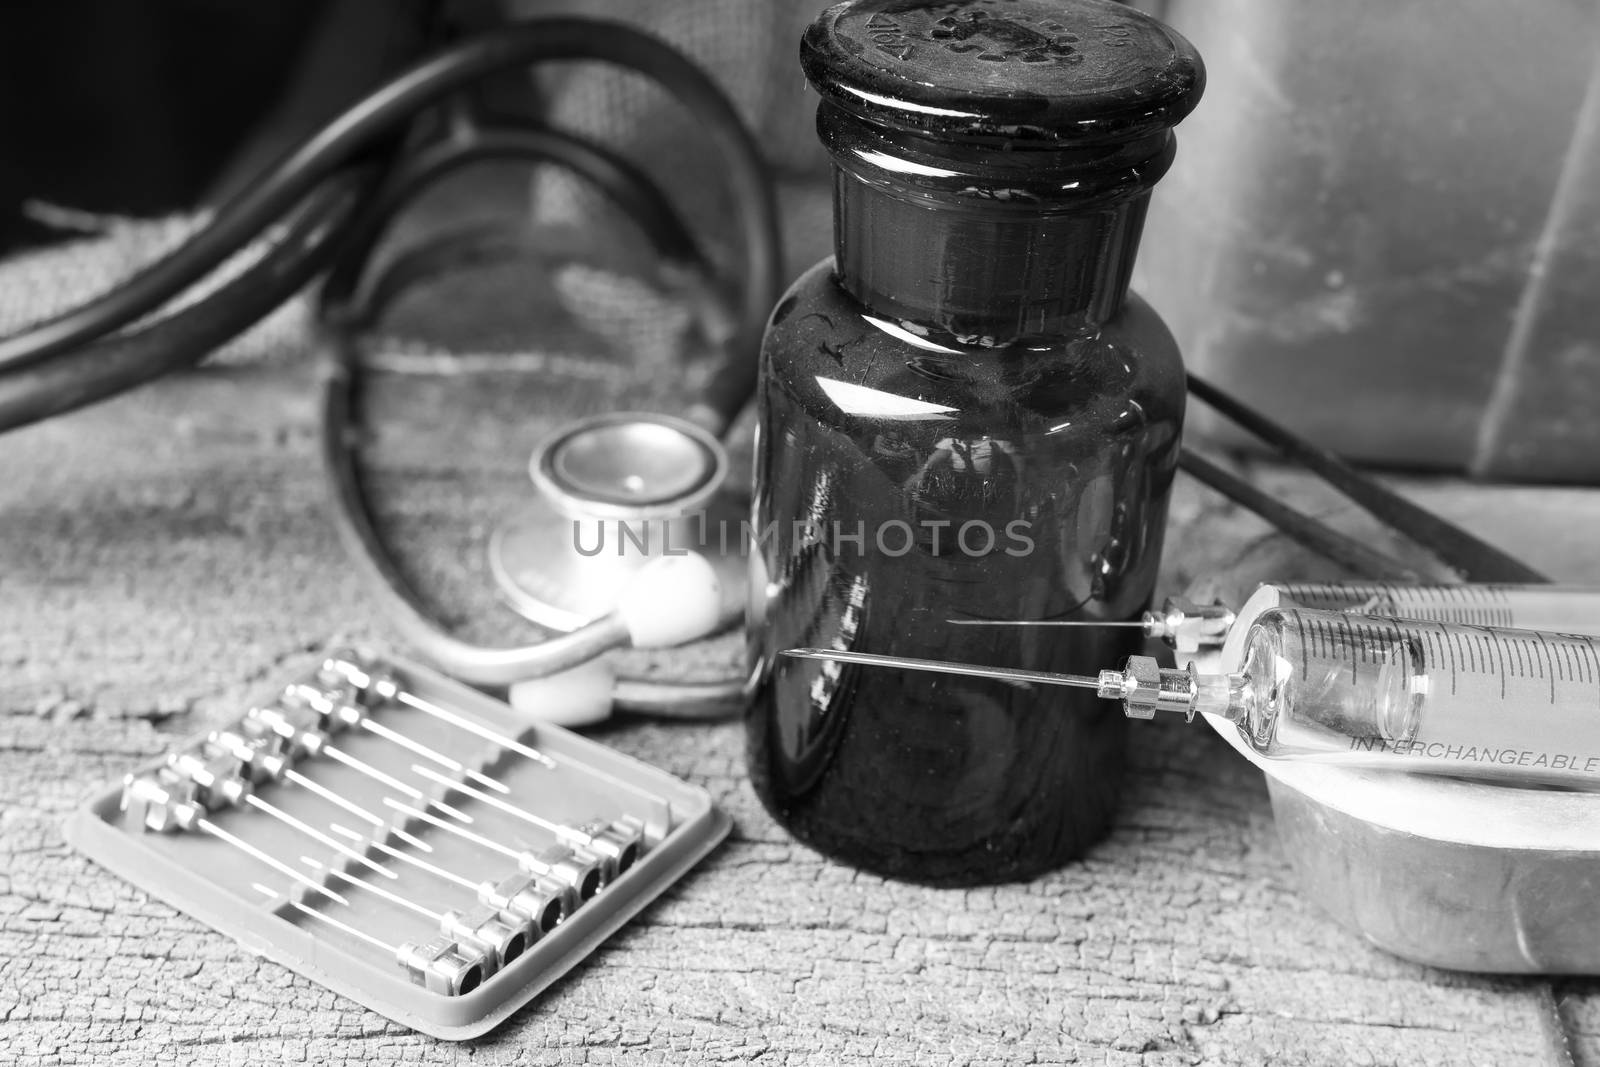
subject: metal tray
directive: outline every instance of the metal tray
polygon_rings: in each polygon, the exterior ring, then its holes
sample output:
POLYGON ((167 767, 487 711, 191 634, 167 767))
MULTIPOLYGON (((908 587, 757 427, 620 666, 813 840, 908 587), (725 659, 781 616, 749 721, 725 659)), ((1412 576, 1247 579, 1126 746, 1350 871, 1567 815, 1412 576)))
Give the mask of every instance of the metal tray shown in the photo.
MULTIPOLYGON (((1303 893, 1345 926, 1375 945, 1409 960, 1453 970, 1534 974, 1600 974, 1600 794, 1512 787, 1408 773, 1365 771, 1263 758, 1249 748, 1231 722, 1207 717, 1212 726, 1232 747, 1264 773, 1282 848, 1303 893)), ((1542 546, 1525 546, 1538 532, 1571 528, 1575 509, 1600 507, 1600 494, 1528 490, 1503 491, 1484 487, 1425 502, 1516 551, 1561 581, 1600 581, 1600 562, 1555 539, 1542 546)), ((1267 580, 1338 580, 1321 564, 1279 538, 1253 543, 1247 552, 1189 590, 1195 600, 1220 596, 1238 606, 1257 583, 1267 580)), ((1216 669, 1238 655, 1231 646, 1201 669, 1216 669)), ((1243 610, 1229 646, 1242 642, 1249 618, 1243 610)))

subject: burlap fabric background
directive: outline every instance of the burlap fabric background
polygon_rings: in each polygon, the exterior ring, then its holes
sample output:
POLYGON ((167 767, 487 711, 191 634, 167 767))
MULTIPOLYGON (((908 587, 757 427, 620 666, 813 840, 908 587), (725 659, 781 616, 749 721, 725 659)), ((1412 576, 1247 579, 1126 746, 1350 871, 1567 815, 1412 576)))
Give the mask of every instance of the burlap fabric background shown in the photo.
MULTIPOLYGON (((517 639, 484 571, 483 543, 490 529, 533 491, 521 469, 532 443, 568 418, 623 407, 680 412, 708 368, 709 354, 685 304, 655 279, 652 254, 632 228, 598 196, 562 174, 507 165, 466 172, 437 189, 399 221, 389 250, 477 221, 527 229, 543 252, 527 263, 463 271, 420 287, 397 303, 369 343, 369 362, 389 376, 374 402, 369 462, 382 469, 396 448, 386 429, 416 416, 413 398, 441 397, 435 417, 467 432, 481 422, 482 383, 456 377, 491 370, 501 392, 515 395, 520 422, 515 433, 484 436, 484 461, 508 468, 505 483, 455 494, 453 507, 482 510, 482 519, 458 545, 438 551, 446 532, 405 520, 419 487, 408 478, 382 478, 375 490, 387 527, 425 595, 437 599, 465 633, 492 645, 517 639), (446 571, 431 561, 452 559, 446 571)), ((799 33, 822 3, 698 0, 669 4, 607 2, 564 5, 598 17, 627 18, 673 42, 714 73, 766 146, 780 188, 790 275, 827 253, 831 232, 826 162, 811 130, 816 96, 805 89, 796 60, 799 33)), ((732 231, 717 158, 705 148, 691 117, 642 80, 592 64, 555 67, 540 79, 551 121, 605 141, 646 169, 661 183, 715 261, 731 274, 732 231)), ((8 333, 104 291, 175 246, 204 221, 200 215, 148 220, 78 217, 56 205, 35 205, 29 209, 86 230, 86 237, 0 260, 0 333, 8 333)), ((280 365, 297 381, 312 352, 309 303, 303 294, 214 355, 212 363, 280 365)), ((743 659, 738 635, 729 635, 659 659, 635 653, 629 663, 681 677, 721 677, 743 659)), ((747 478, 746 430, 734 435, 734 486, 747 478)), ((518 14, 557 13, 556 4, 524 4, 518 14)), ((219 273, 225 278, 259 251, 251 248, 219 273)), ((216 277, 183 299, 191 301, 221 280, 216 277)), ((311 402, 310 379, 297 388, 311 402)))
MULTIPOLYGON (((802 29, 828 4, 823 0, 691 0, 677 4, 639 0, 519 0, 522 13, 568 13, 623 20, 641 26, 678 46, 718 80, 762 144, 779 185, 785 212, 785 233, 792 273, 825 254, 832 220, 826 192, 827 160, 814 134, 815 96, 807 89, 796 59, 802 29)), ((693 229, 719 264, 727 266, 730 234, 719 160, 697 138, 694 119, 644 78, 595 65, 581 65, 545 77, 552 120, 561 127, 583 132, 638 159, 670 187, 693 229)), ((686 322, 660 297, 611 275, 574 265, 558 272, 556 283, 565 304, 596 328, 648 358, 664 359, 683 345, 686 322)), ((563 172, 546 169, 534 181, 533 204, 536 217, 544 221, 599 220, 602 241, 617 239, 595 194, 563 172)))
MULTIPOLYGON (((489 285, 498 298, 467 299, 471 307, 440 316, 404 315, 389 330, 408 350, 420 343, 437 350, 489 347, 527 352, 556 348, 634 367, 646 377, 671 374, 693 342, 690 315, 680 302, 652 282, 649 250, 596 193, 560 171, 546 169, 533 175, 469 173, 428 199, 400 227, 409 236, 476 218, 532 227, 558 249, 533 271, 489 285), (528 314, 530 304, 546 310, 555 304, 563 321, 528 314), (518 280, 545 290, 537 294, 518 288, 518 280)), ((630 21, 672 42, 712 73, 736 103, 767 152, 784 206, 790 274, 828 252, 830 227, 825 160, 811 127, 816 98, 806 89, 795 58, 800 32, 825 4, 818 0, 687 0, 667 4, 644 0, 510 0, 510 13, 521 16, 567 13, 630 21)), ((595 64, 551 67, 539 77, 551 121, 606 143, 634 160, 664 186, 716 263, 730 272, 731 231, 719 161, 697 134, 695 120, 644 79, 595 64)), ((187 217, 155 220, 79 219, 85 238, 0 261, 0 331, 11 331, 102 291, 180 242, 202 219, 187 217)), ((303 348, 307 319, 303 298, 280 311, 213 357, 226 363, 287 357, 303 348)), ((55 205, 35 205, 32 210, 58 216, 55 205)))

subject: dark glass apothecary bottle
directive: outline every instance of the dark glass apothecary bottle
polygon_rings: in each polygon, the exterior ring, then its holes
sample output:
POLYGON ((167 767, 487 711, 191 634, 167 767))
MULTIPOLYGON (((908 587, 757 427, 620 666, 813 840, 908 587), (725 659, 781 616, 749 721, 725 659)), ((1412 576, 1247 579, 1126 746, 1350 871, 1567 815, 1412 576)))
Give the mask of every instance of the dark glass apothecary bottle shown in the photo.
POLYGON ((801 840, 866 870, 942 885, 1021 879, 1076 857, 1106 832, 1122 775, 1123 718, 1091 693, 780 657, 784 647, 813 646, 1084 673, 1119 664, 1138 642, 1130 629, 959 626, 951 620, 1135 619, 1148 603, 1156 575, 1184 408, 1184 370, 1167 328, 1127 287, 1149 192, 1173 158, 1172 128, 1196 103, 1204 69, 1189 43, 1148 16, 1105 0, 861 0, 828 8, 806 33, 801 50, 806 77, 821 94, 817 129, 835 162, 835 257, 805 273, 773 311, 763 352, 749 623, 755 697, 747 718, 749 770, 761 800, 801 840))

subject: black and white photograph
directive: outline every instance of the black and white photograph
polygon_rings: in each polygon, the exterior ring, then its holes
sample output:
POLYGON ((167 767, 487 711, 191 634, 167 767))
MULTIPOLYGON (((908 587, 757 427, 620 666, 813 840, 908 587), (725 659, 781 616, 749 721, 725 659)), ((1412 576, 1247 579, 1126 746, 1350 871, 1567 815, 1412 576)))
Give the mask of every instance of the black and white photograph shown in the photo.
POLYGON ((1600 0, 12 0, 0 28, 0 1066, 757 1063, 785 1067, 1600 1067, 1600 0))

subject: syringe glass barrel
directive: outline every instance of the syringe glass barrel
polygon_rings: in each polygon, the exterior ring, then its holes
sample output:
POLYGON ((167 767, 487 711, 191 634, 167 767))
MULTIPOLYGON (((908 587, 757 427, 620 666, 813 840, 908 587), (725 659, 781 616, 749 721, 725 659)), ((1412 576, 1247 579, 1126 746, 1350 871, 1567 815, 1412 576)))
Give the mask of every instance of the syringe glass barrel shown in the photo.
POLYGON ((1431 586, 1376 584, 1271 583, 1283 602, 1310 609, 1321 609, 1385 617, 1567 633, 1600 634, 1600 588, 1541 584, 1470 584, 1431 586))
POLYGON ((1368 766, 1399 767, 1441 773, 1600 788, 1600 638, 1433 622, 1393 620, 1306 609, 1274 608, 1255 619, 1236 675, 1206 678, 1196 690, 1196 710, 1220 713, 1236 722, 1251 745, 1262 754, 1368 766))
POLYGON ((1262 583, 1236 616, 1221 600, 1205 603, 1170 596, 1158 611, 1147 611, 1138 623, 1106 622, 1094 620, 948 620, 957 625, 1090 626, 1140 625, 1147 637, 1162 638, 1179 653, 1204 653, 1223 648, 1232 627, 1250 625, 1254 611, 1269 606, 1290 606, 1375 616, 1568 633, 1600 635, 1600 588, 1538 584, 1477 584, 1414 586, 1380 584, 1262 583))
POLYGON ((1224 647, 1229 630, 1235 625, 1248 627, 1256 610, 1269 606, 1296 607, 1395 618, 1546 631, 1600 635, 1600 588, 1538 584, 1476 584, 1413 586, 1381 584, 1262 583, 1235 617, 1220 601, 1206 605, 1178 597, 1168 598, 1159 612, 1146 612, 1143 622, 1147 636, 1163 638, 1180 653, 1206 652, 1224 647))

